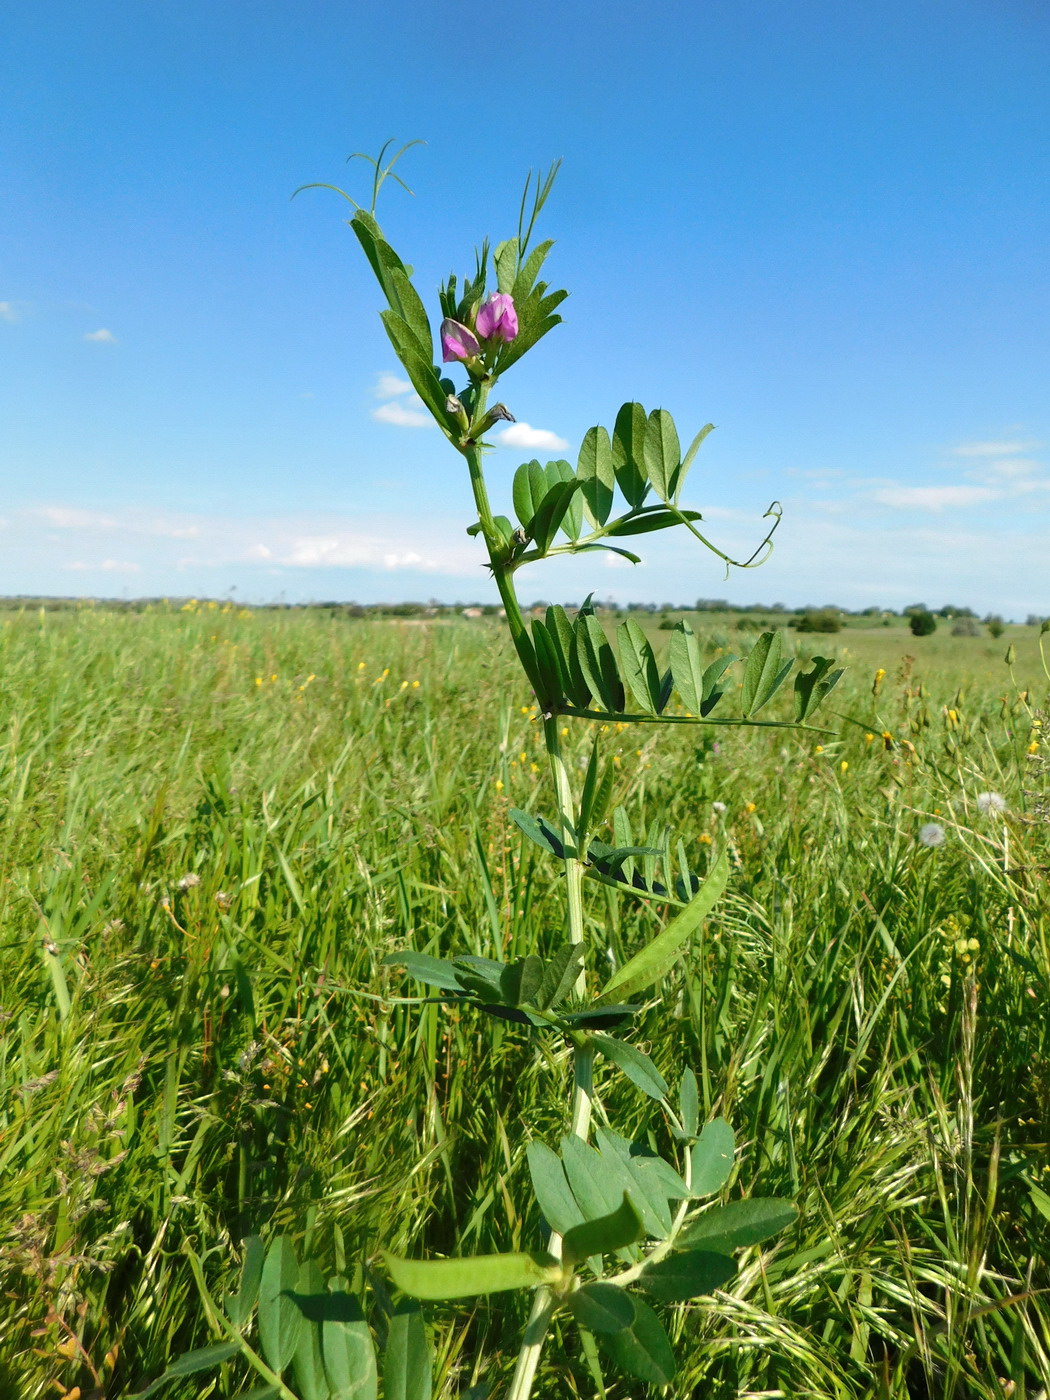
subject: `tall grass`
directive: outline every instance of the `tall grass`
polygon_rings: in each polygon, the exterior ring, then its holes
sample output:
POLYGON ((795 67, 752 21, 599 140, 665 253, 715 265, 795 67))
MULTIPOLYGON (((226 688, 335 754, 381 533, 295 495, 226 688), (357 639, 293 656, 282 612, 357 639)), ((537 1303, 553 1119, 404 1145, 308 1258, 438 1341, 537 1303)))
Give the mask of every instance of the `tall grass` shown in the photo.
MULTIPOLYGON (((20 614, 0 625, 0 968, 0 1269, 0 1395, 128 1395, 161 1372, 170 1356, 211 1339, 184 1251, 202 1253, 210 1280, 221 1291, 232 1245, 252 1230, 287 1229, 382 1297, 376 1249, 459 1252, 536 1247, 539 1227, 515 1122, 550 1138, 548 1083, 567 1074, 563 1057, 542 1058, 514 1028, 419 1002, 381 959, 393 948, 514 955, 560 939, 559 877, 507 819, 510 804, 550 813, 538 723, 510 653, 497 653, 485 624, 388 625, 205 608, 195 612, 20 614)), ((752 1250, 731 1287, 680 1312, 681 1396, 1038 1397, 1050 1380, 1049 1220, 1050 1046, 1046 879, 1049 828, 1035 808, 1047 781, 1028 706, 1002 671, 970 678, 965 638, 927 674, 896 662, 887 638, 887 674, 875 696, 870 667, 856 665, 832 700, 828 736, 662 733, 658 743, 609 726, 604 742, 630 753, 618 798, 731 851, 731 892, 673 985, 674 1036, 650 1026, 650 1051, 661 1066, 684 1053, 697 1070, 707 1111, 726 1114, 743 1144, 734 1191, 793 1196, 800 1224, 766 1251, 752 1250), (988 789, 1004 795, 1008 813, 981 812, 975 798, 988 789), (929 821, 944 827, 944 844, 924 848, 916 834, 929 821)), ((470 1316, 432 1308, 444 1395, 502 1383, 521 1330, 521 1299, 508 1294, 470 1316)), ((594 956, 619 958, 653 930, 651 912, 627 909, 591 886, 587 912, 594 956)), ((619 1124, 646 1132, 647 1102, 623 1081, 610 1081, 604 1105, 619 1124)), ((588 1372, 550 1364, 537 1393, 592 1396, 588 1372)), ((214 1382, 187 1381, 181 1394, 237 1395, 249 1382, 233 1365, 214 1382)), ((591 731, 577 724, 563 742, 582 760, 591 731)))

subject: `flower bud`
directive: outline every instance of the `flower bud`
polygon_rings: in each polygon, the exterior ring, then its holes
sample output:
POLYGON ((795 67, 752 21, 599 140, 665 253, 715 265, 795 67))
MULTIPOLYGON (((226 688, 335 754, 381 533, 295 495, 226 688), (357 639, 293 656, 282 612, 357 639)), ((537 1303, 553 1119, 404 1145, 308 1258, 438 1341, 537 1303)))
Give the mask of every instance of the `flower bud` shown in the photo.
POLYGON ((501 421, 512 422, 517 421, 504 404, 498 403, 490 408, 481 420, 472 427, 471 436, 474 440, 478 440, 494 426, 496 422, 501 421))
POLYGON ((515 338, 519 331, 518 319, 512 296, 504 293, 495 293, 484 302, 479 309, 475 321, 476 334, 483 340, 497 340, 508 342, 515 338))
POLYGON ((450 318, 445 318, 442 323, 440 336, 442 349, 443 362, 466 361, 478 355, 481 350, 477 339, 470 329, 450 318))
POLYGON ((461 428, 466 432, 469 427, 469 419, 465 408, 460 399, 455 394, 450 394, 446 401, 446 412, 455 417, 461 428))

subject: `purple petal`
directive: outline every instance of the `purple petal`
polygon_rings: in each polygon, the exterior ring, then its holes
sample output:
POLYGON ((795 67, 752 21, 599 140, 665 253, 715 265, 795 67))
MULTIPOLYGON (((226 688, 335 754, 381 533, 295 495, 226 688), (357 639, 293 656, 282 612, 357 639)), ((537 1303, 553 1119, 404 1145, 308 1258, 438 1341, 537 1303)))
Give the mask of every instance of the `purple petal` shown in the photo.
POLYGON ((480 347, 474 334, 465 326, 450 318, 445 318, 442 323, 440 336, 442 348, 443 362, 462 361, 472 358, 480 353, 480 347))
POLYGON ((517 314, 511 294, 497 293, 489 297, 481 306, 476 317, 476 329, 479 336, 487 340, 496 339, 508 342, 517 336, 519 330, 517 314))

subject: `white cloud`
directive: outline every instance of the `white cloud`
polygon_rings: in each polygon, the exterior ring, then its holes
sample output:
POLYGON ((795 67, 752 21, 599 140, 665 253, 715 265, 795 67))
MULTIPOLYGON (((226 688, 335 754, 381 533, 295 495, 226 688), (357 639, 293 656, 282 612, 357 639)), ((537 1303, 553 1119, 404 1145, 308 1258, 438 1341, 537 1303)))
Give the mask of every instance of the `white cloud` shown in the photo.
POLYGON ((85 333, 83 337, 84 341, 99 343, 116 343, 117 339, 111 331, 105 328, 101 328, 93 332, 85 333))
POLYGON ((990 487, 965 485, 913 487, 894 485, 874 491, 871 497, 875 502, 896 509, 921 509, 939 511, 951 507, 960 507, 978 504, 999 498, 1000 493, 990 487))
POLYGON ((121 561, 113 559, 106 559, 96 564, 91 564, 81 561, 74 561, 63 565, 64 570, 78 572, 86 572, 100 570, 109 573, 136 573, 141 572, 141 564, 129 561, 121 561))
POLYGON ((20 319, 19 315, 13 303, 8 301, 2 301, 0 304, 0 320, 10 323, 15 323, 20 319))
POLYGON ((550 430, 533 427, 526 422, 520 421, 511 425, 496 436, 495 442, 501 446, 528 449, 537 449, 554 451, 567 449, 570 443, 550 430))
POLYGON ((976 441, 958 445, 954 450, 955 455, 966 457, 1002 457, 1032 450, 1040 445, 1038 443, 1019 441, 976 441))
POLYGON ((104 531, 115 529, 117 523, 115 517, 96 511, 73 507, 45 506, 28 510, 26 514, 35 517, 56 528, 77 530, 104 531))
POLYGON ((377 377, 373 392, 375 396, 380 399, 394 398, 412 391, 412 383, 391 373, 380 373, 377 377))
POLYGON ((375 420, 401 427, 421 428, 434 426, 433 420, 425 410, 395 401, 391 401, 381 405, 372 412, 371 416, 375 420))

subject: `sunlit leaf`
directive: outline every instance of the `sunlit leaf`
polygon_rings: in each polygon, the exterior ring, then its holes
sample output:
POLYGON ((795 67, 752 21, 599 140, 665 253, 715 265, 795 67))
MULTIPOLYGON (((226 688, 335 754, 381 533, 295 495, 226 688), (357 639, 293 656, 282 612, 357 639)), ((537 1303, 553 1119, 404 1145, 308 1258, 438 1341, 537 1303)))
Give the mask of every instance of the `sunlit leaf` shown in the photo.
POLYGON ((687 1226, 677 1238, 677 1247, 694 1248, 727 1254, 736 1249, 762 1242, 794 1223, 798 1214, 794 1205, 786 1201, 768 1198, 752 1198, 714 1207, 687 1226))
POLYGON ((384 1400, 431 1400, 432 1388, 432 1365, 431 1352, 422 1315, 418 1308, 403 1305, 396 1309, 389 1322, 387 1342, 384 1355, 383 1378, 384 1400))
POLYGON ((664 1302, 679 1302, 711 1293, 734 1277, 736 1270, 735 1262, 724 1254, 694 1250, 673 1253, 644 1271, 639 1280, 639 1285, 654 1297, 664 1302))
POLYGON ((547 1255, 515 1253, 437 1260, 415 1260, 400 1258, 384 1251, 383 1256, 394 1283, 404 1293, 421 1299, 434 1300, 476 1296, 520 1288, 530 1288, 560 1279, 561 1267, 547 1255))
POLYGON ((634 1301, 624 1289, 608 1283, 593 1282, 585 1284, 569 1296, 569 1306, 577 1322, 582 1326, 595 1333, 610 1333, 622 1330, 633 1322, 635 1313, 634 1301))
POLYGON ((616 1064, 638 1088, 651 1097, 660 1100, 667 1096, 668 1086, 648 1055, 630 1043, 602 1034, 597 1034, 592 1037, 596 1046, 604 1056, 616 1064))
POLYGON ((658 981, 672 968, 684 951, 693 933, 712 909, 724 891, 728 879, 729 867, 727 855, 723 852, 713 866, 700 890, 671 922, 644 948, 614 973, 601 992, 600 1001, 604 1002, 613 997, 631 996, 658 981))
POLYGON ((711 1194, 721 1189, 731 1174, 734 1159, 735 1139, 733 1131, 727 1121, 719 1117, 705 1124, 697 1142, 691 1147, 691 1196, 700 1197, 711 1194))
POLYGON ((643 1220, 631 1197, 625 1192, 617 1209, 609 1214, 576 1225, 565 1232, 562 1244, 562 1259, 570 1266, 588 1258, 614 1252, 644 1238, 646 1232, 643 1220))
POLYGON ((596 1334, 600 1344, 620 1367, 629 1374, 653 1385, 669 1385, 673 1378, 678 1365, 663 1325, 653 1310, 639 1298, 633 1298, 634 1316, 628 1326, 616 1332, 596 1334))

